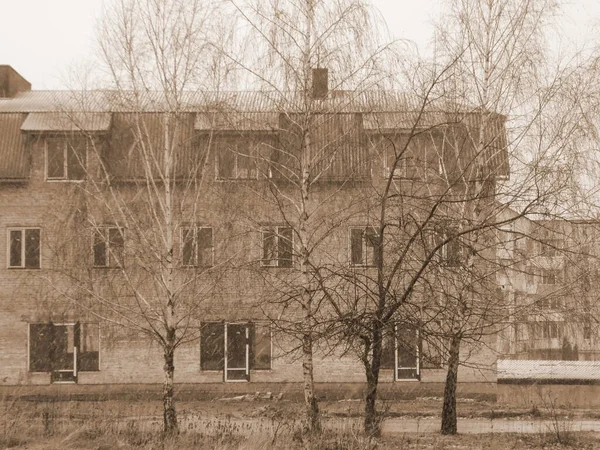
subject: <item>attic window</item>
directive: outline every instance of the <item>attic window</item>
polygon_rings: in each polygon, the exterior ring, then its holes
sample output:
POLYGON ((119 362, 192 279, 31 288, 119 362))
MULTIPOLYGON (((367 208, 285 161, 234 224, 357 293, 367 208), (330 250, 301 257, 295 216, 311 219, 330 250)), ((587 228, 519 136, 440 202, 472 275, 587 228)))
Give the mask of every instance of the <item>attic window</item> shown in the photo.
POLYGON ((86 143, 84 139, 78 138, 74 139, 66 138, 52 138, 46 140, 46 179, 49 181, 81 181, 85 179, 86 143))
POLYGON ((222 180, 232 180, 257 179, 257 174, 256 162, 252 151, 252 147, 247 141, 232 139, 225 139, 217 144, 217 179, 222 180))

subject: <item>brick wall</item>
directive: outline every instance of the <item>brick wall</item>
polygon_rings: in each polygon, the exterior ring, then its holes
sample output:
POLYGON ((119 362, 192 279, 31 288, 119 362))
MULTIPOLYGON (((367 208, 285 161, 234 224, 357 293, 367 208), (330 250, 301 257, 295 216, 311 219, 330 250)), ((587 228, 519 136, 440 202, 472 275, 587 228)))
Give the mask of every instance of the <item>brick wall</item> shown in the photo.
MULTIPOLYGON (((27 372, 28 323, 45 322, 73 322, 81 320, 98 320, 88 309, 71 301, 73 295, 80 295, 69 279, 70 273, 59 268, 85 269, 91 258, 85 249, 91 238, 89 229, 76 231, 76 216, 84 209, 80 187, 72 182, 45 182, 44 139, 34 135, 28 139, 32 163, 30 180, 26 183, 0 185, 0 333, 0 384, 49 384, 49 374, 27 372), (42 270, 7 269, 7 227, 42 227, 42 270), (86 251, 70 254, 65 247, 76 242, 86 251)), ((213 289, 204 295, 202 306, 191 324, 197 328, 201 320, 247 320, 261 318, 262 312, 256 305, 264 301, 264 280, 271 269, 257 269, 261 254, 259 229, 261 224, 281 222, 272 218, 281 216, 270 203, 257 200, 260 196, 248 195, 248 187, 242 182, 220 183, 211 181, 197 203, 198 221, 215 227, 215 265, 234 260, 234 268, 217 277, 210 274, 198 278, 198 285, 188 292, 191 296, 208 283, 214 283, 213 289)), ((83 384, 133 383, 159 383, 163 380, 161 351, 158 345, 139 338, 115 338, 102 322, 100 337, 100 372, 82 372, 78 381, 83 384)), ((373 203, 362 184, 350 185, 341 190, 339 184, 325 183, 314 194, 317 202, 327 201, 327 206, 317 215, 317 219, 336 219, 336 214, 348 216, 333 234, 326 237, 327 257, 331 262, 348 264, 348 226, 366 226, 373 211, 373 203)), ((315 381, 327 383, 347 382, 362 383, 365 379, 363 369, 356 356, 317 352, 315 356, 315 381)), ((197 338, 179 349, 176 354, 176 380, 181 383, 218 383, 223 381, 223 372, 200 372, 200 343, 197 338)), ((251 372, 251 381, 269 383, 301 382, 303 376, 297 354, 287 355, 288 348, 275 340, 272 370, 251 372)), ((460 368, 459 381, 494 381, 492 353, 481 348, 471 354, 470 361, 480 364, 474 368, 460 368)), ((120 281, 97 269, 92 276, 99 283, 118 290, 120 281)), ((444 370, 422 370, 422 382, 442 383, 446 374, 444 370)), ((383 370, 381 378, 384 383, 393 381, 392 370, 383 370)), ((373 178, 376 185, 383 183, 383 176, 377 172, 373 178)), ((99 210, 88 210, 89 214, 102 216, 99 210)))

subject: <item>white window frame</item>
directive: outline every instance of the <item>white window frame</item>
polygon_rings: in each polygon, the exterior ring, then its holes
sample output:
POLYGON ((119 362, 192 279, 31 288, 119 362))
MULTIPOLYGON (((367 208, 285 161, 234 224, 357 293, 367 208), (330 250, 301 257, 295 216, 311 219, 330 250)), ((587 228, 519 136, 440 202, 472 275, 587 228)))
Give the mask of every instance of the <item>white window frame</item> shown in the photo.
MULTIPOLYGON (((69 178, 68 163, 68 147, 69 137, 52 137, 45 139, 44 148, 45 174, 45 180, 48 182, 63 182, 80 183, 84 182, 87 175, 86 171, 88 166, 88 145, 86 139, 85 146, 85 152, 83 164, 84 174, 84 178, 80 180, 69 178), (55 141, 62 144, 63 156, 63 165, 64 177, 48 177, 48 141, 55 141)), ((85 137, 80 137, 77 139, 85 139, 85 137)))
POLYGON ((7 269, 32 270, 38 270, 42 269, 42 228, 34 226, 28 226, 24 227, 7 227, 7 256, 6 265, 7 269), (26 267, 26 250, 25 231, 28 230, 34 230, 32 229, 39 230, 40 237, 39 260, 39 267, 26 267), (21 231, 21 266, 10 266, 11 246, 11 231, 21 231))
POLYGON ((378 238, 379 235, 375 227, 366 225, 364 226, 352 226, 348 227, 348 253, 349 263, 350 267, 376 267, 375 261, 368 261, 368 250, 369 246, 367 244, 367 230, 371 229, 378 238), (361 230, 362 234, 361 239, 361 244, 363 260, 361 263, 353 263, 352 258, 352 230, 361 230))
POLYGON ((108 225, 104 226, 100 226, 93 229, 92 236, 91 251, 92 249, 92 266, 95 268, 121 268, 123 265, 123 261, 120 262, 116 261, 113 264, 112 261, 115 256, 111 257, 110 238, 110 230, 114 229, 119 230, 123 238, 123 252, 125 247, 124 230, 122 227, 108 225), (96 264, 95 259, 95 242, 96 234, 100 232, 103 234, 105 247, 105 251, 106 265, 100 265, 96 264))
POLYGON ((285 261, 279 256, 279 249, 280 229, 287 229, 291 230, 291 240, 290 244, 292 253, 291 256, 291 263, 292 267, 294 263, 294 233, 292 227, 285 225, 273 225, 271 226, 265 226, 261 228, 260 237, 261 243, 260 247, 261 251, 260 259, 262 267, 279 268, 292 268, 281 265, 281 261, 285 261), (269 260, 264 259, 265 234, 270 231, 274 231, 275 242, 274 247, 276 253, 275 257, 269 260))
MULTIPOLYGON (((223 328, 223 370, 201 369, 201 372, 214 373, 223 372, 223 382, 248 382, 251 372, 271 372, 273 369, 273 332, 272 328, 268 322, 260 321, 221 321, 205 322, 208 323, 219 323, 223 328), (228 379, 227 375, 228 363, 228 353, 227 349, 228 343, 228 327, 231 325, 245 325, 247 342, 246 347, 246 368, 248 380, 242 380, 228 379), (251 325, 256 328, 256 324, 267 325, 269 330, 269 343, 270 349, 269 368, 263 368, 257 369, 251 367, 252 363, 250 359, 251 346, 250 335, 249 336, 251 325)), ((203 345, 202 340, 200 340, 200 345, 203 345)), ((200 363, 200 367, 202 367, 202 360, 200 363)), ((202 353, 202 348, 199 352, 202 353)))
POLYGON ((397 323, 394 327, 394 357, 395 361, 394 366, 394 381, 403 381, 416 382, 420 381, 421 373, 421 365, 420 344, 420 334, 418 329, 415 329, 416 349, 416 367, 399 367, 399 361, 398 352, 399 348, 398 341, 398 328, 397 323), (399 378, 399 371, 402 369, 416 369, 416 378, 399 378))
POLYGON ((182 225, 180 228, 180 240, 181 244, 180 259, 182 267, 186 267, 207 268, 214 267, 215 242, 214 233, 214 228, 210 226, 204 226, 182 225), (211 254, 211 259, 210 264, 199 266, 198 263, 198 231, 202 229, 210 229, 212 238, 210 256, 211 254), (184 232, 192 230, 193 234, 192 250, 193 264, 185 264, 183 260, 184 248, 185 244, 184 239, 184 232))

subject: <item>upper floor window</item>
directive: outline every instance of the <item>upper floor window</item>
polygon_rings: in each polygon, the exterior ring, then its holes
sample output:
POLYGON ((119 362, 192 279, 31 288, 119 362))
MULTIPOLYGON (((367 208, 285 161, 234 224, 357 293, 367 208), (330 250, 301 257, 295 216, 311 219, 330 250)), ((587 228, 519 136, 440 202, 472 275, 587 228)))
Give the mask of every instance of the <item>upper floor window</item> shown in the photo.
POLYGON ((417 158, 410 154, 406 154, 396 157, 394 154, 388 153, 387 157, 387 161, 384 173, 384 177, 387 178, 391 175, 395 178, 408 179, 417 179, 420 175, 420 163, 417 158))
POLYGON ((545 269, 545 268, 540 270, 541 280, 541 284, 550 285, 554 285, 560 282, 560 271, 551 269, 545 269))
POLYGON ((515 235, 511 224, 500 226, 499 230, 499 234, 497 254, 498 259, 512 259, 514 255, 515 243, 515 235))
POLYGON ((379 238, 375 228, 371 227, 352 227, 350 230, 350 260, 351 266, 367 266, 369 267, 376 266, 378 261, 378 254, 377 249, 379 238))
POLYGON ((194 267, 212 267, 214 263, 213 230, 211 227, 181 227, 182 256, 182 265, 194 267))
POLYGON ((433 248, 439 247, 436 255, 439 262, 447 266, 455 267, 461 265, 463 258, 463 254, 461 244, 459 238, 453 235, 453 233, 447 230, 436 230, 433 236, 433 248))
POLYGON ((262 234, 262 256, 261 265, 268 267, 276 267, 287 268, 292 267, 293 259, 293 233, 291 227, 279 226, 263 227, 262 234))
POLYGON ((8 268, 34 269, 39 269, 41 266, 41 230, 38 228, 13 228, 9 230, 9 249, 8 268))
POLYGON ((94 267, 120 267, 123 261, 124 243, 123 229, 116 227, 102 227, 94 230, 93 245, 93 261, 94 267))
POLYGON ((424 179, 431 170, 438 171, 439 159, 433 155, 431 149, 436 148, 429 133, 419 133, 411 136, 410 134, 382 137, 380 144, 383 152, 384 170, 383 174, 386 179, 391 175, 393 178, 415 180, 424 179))
POLYGON ((80 181, 85 178, 86 154, 86 141, 82 138, 54 138, 46 140, 46 180, 59 180, 80 181))
POLYGON ((221 140, 217 146, 217 179, 224 180, 247 179, 257 179, 257 171, 256 162, 252 151, 253 147, 248 140, 238 139, 221 140))

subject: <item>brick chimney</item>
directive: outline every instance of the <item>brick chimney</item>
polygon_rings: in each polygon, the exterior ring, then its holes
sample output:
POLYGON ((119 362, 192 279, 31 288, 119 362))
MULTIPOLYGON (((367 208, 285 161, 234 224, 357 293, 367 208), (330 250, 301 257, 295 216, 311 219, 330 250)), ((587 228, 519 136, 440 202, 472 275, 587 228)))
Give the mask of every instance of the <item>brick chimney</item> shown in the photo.
POLYGON ((9 65, 0 65, 0 98, 13 97, 18 93, 31 90, 31 84, 25 79, 9 65))
POLYGON ((313 98, 322 99, 327 98, 328 94, 328 68, 312 68, 312 94, 313 98))

